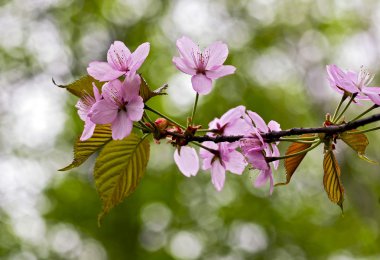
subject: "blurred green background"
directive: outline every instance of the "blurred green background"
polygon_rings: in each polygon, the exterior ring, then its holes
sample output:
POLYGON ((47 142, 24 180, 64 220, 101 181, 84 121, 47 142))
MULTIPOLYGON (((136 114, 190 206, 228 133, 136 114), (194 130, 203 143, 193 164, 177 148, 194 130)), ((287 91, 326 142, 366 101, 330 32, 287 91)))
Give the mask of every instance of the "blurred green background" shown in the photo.
MULTIPOLYGON (((240 104, 260 114, 266 121, 277 120, 283 128, 321 126, 325 113, 333 111, 340 97, 328 87, 325 70, 325 64, 334 63, 344 68, 358 70, 362 64, 377 73, 380 63, 380 3, 376 1, 284 0, 221 1, 199 0, 192 1, 120 0, 114 1, 86 0, 9 0, 0 2, 0 85, 0 258, 13 260, 52 259, 229 259, 380 259, 380 181, 379 166, 369 165, 355 157, 354 152, 338 144, 337 152, 346 193, 344 217, 338 207, 329 201, 323 189, 322 149, 314 150, 303 162, 289 185, 276 188, 271 197, 267 186, 258 190, 251 185, 258 172, 247 170, 242 176, 228 175, 224 190, 218 194, 212 186, 209 172, 201 172, 194 178, 185 178, 173 163, 173 148, 164 143, 151 145, 151 157, 146 175, 136 192, 107 215, 101 228, 97 227, 97 215, 101 208, 92 177, 93 157, 80 167, 69 172, 56 171, 71 162, 73 142, 84 128, 74 108, 77 99, 51 83, 52 76, 58 83, 68 83, 85 74, 88 63, 94 60, 105 60, 107 49, 114 40, 123 40, 133 51, 141 42, 151 42, 151 52, 140 70, 153 88, 169 82, 169 95, 150 100, 150 106, 172 115, 182 123, 189 115, 195 95, 190 84, 190 78, 176 70, 171 60, 176 54, 175 40, 186 34, 203 47, 218 39, 228 43, 230 54, 227 63, 237 67, 237 74, 217 80, 211 95, 201 96, 197 119, 203 126, 229 109, 240 104)), ((368 156, 380 161, 379 134, 371 132, 368 156)), ((283 181, 286 175, 282 167, 275 175, 276 182, 283 181)), ((363 111, 369 104, 351 108, 353 114, 363 111)), ((374 83, 380 85, 380 78, 376 77, 374 83)), ((282 143, 281 152, 287 148, 282 143)))

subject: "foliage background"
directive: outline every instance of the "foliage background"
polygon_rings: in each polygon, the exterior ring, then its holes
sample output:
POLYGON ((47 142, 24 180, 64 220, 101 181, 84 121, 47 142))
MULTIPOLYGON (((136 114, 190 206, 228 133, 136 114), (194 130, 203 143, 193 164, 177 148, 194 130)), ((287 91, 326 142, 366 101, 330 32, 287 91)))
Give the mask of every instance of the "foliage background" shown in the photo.
MULTIPOLYGON (((204 125, 230 108, 242 104, 260 114, 267 120, 276 119, 283 128, 320 125, 326 112, 332 112, 340 98, 328 87, 324 65, 332 63, 357 70, 363 65, 375 72, 379 69, 380 5, 379 1, 275 0, 238 1, 182 0, 175 1, 131 0, 104 1, 98 0, 36 0, 30 1, 10 0, 0 2, 0 85, 0 253, 1 259, 272 259, 379 259, 380 191, 379 166, 368 165, 356 157, 353 151, 338 145, 338 160, 341 165, 346 195, 344 217, 336 205, 329 202, 322 185, 322 151, 313 151, 301 165, 289 186, 276 188, 273 196, 269 197, 267 188, 257 189, 251 185, 257 173, 249 170, 241 177, 228 174, 225 189, 218 194, 211 185, 209 173, 201 172, 194 178, 184 178, 173 164, 173 147, 153 144, 147 173, 136 192, 107 216, 102 227, 98 229, 96 218, 101 206, 92 179, 93 158, 76 170, 64 173, 55 171, 70 162, 73 142, 83 128, 74 108, 76 98, 52 85, 51 77, 60 83, 68 83, 86 73, 87 64, 93 60, 104 60, 107 49, 114 40, 122 40, 133 50, 142 42, 151 41, 151 52, 141 71, 153 87, 169 82, 169 96, 150 101, 152 107, 173 115, 182 123, 190 112, 194 96, 189 79, 174 68, 170 59, 176 54, 175 40, 182 35, 190 36, 203 47, 216 40, 224 40, 231 47, 228 63, 237 67, 237 74, 216 81, 212 94, 201 98, 197 119, 204 125)), ((368 155, 380 161, 379 135, 371 132, 368 155)), ((283 168, 275 173, 276 181, 282 181, 285 176, 283 168)), ((355 106, 352 111, 361 112, 366 106, 355 106)), ((374 83, 380 83, 378 76, 374 83)))

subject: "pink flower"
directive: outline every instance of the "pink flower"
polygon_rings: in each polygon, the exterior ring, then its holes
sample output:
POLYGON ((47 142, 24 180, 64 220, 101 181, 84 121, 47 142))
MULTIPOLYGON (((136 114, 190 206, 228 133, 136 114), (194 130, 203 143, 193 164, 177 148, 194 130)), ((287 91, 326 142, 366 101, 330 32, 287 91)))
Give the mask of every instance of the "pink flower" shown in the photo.
POLYGON ((216 131, 212 135, 242 135, 246 134, 250 127, 248 123, 242 118, 244 117, 246 108, 243 106, 239 106, 234 108, 233 108, 226 112, 220 119, 216 118, 209 123, 209 129, 216 131))
POLYGON ((221 191, 224 185, 225 179, 225 174, 226 170, 227 170, 235 174, 241 175, 245 168, 247 164, 242 154, 236 151, 237 145, 233 143, 227 143, 225 142, 217 144, 213 142, 204 142, 203 145, 207 147, 216 151, 215 154, 205 149, 201 148, 200 151, 200 155, 203 160, 202 170, 206 170, 211 169, 211 180, 217 191, 221 191))
POLYGON ((372 88, 367 86, 371 83, 372 79, 373 81, 373 76, 366 70, 362 68, 359 73, 352 71, 345 71, 341 69, 335 65, 327 65, 326 68, 328 75, 328 79, 332 88, 336 91, 341 94, 346 93, 352 94, 356 94, 355 101, 360 100, 368 100, 370 96, 365 93, 367 92, 373 92, 372 88))
POLYGON ((91 112, 91 110, 94 104, 101 99, 101 96, 98 89, 95 85, 93 85, 93 89, 94 97, 88 94, 86 94, 82 97, 78 101, 75 107, 79 110, 78 111, 79 116, 85 123, 83 132, 80 138, 81 141, 84 141, 90 138, 93 134, 96 124, 91 121, 89 116, 91 112))
POLYGON ((176 148, 174 155, 174 159, 178 167, 183 174, 187 177, 195 176, 197 173, 199 169, 199 159, 195 149, 191 147, 185 146, 183 146, 177 149, 176 148))
MULTIPOLYGON (((265 143, 260 133, 267 133, 271 131, 279 131, 281 130, 280 126, 277 122, 272 120, 266 125, 264 120, 256 113, 251 111, 247 111, 247 115, 245 116, 245 120, 251 123, 250 135, 240 140, 240 147, 244 156, 246 157, 247 161, 251 164, 253 168, 260 170, 259 176, 257 178, 255 182, 255 187, 260 187, 264 185, 269 179, 270 183, 270 194, 272 194, 274 185, 273 180, 273 175, 272 170, 270 166, 266 161, 266 157, 278 157, 280 154, 277 146, 279 142, 275 143, 265 143)), ((271 162, 276 170, 279 165, 279 160, 271 162)))
POLYGON ((103 62, 95 61, 90 63, 87 69, 89 75, 96 79, 100 81, 110 81, 119 78, 119 77, 128 73, 133 73, 137 71, 145 60, 149 53, 150 47, 150 43, 143 43, 131 54, 130 50, 126 46, 123 42, 119 41, 115 41, 110 47, 107 54, 107 62, 103 62))
POLYGON ((192 75, 192 80, 191 78, 193 89, 200 94, 207 94, 211 91, 212 85, 212 81, 218 78, 235 73, 236 67, 229 65, 223 65, 228 55, 228 49, 227 45, 221 42, 214 42, 202 52, 200 51, 198 46, 190 39, 184 36, 176 41, 177 48, 180 54, 180 57, 174 57, 173 62, 179 70, 187 74, 192 75))
POLYGON ((141 79, 137 74, 128 74, 122 84, 118 79, 105 83, 102 89, 102 94, 104 99, 97 101, 94 105, 90 117, 92 121, 97 124, 111 124, 112 134, 112 139, 122 139, 130 134, 133 126, 133 121, 137 121, 141 120, 144 110, 144 105, 142 97, 139 96, 139 91, 141 79))

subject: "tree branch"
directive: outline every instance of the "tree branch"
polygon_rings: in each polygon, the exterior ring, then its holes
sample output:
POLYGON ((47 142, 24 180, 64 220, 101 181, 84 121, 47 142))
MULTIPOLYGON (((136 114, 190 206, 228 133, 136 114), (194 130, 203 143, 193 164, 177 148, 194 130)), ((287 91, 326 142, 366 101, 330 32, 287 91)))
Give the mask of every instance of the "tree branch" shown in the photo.
MULTIPOLYGON (((355 129, 362 126, 375 122, 380 121, 380 114, 376 114, 366 118, 342 124, 316 128, 294 128, 286 130, 278 131, 274 131, 267 133, 261 134, 263 138, 266 142, 271 142, 278 141, 281 137, 288 136, 307 134, 316 133, 323 133, 331 135, 355 129)), ((174 136, 185 139, 188 142, 194 141, 199 142, 211 141, 216 143, 223 142, 235 142, 245 137, 243 136, 217 136, 215 137, 206 135, 202 136, 186 136, 182 134, 168 132, 165 134, 174 136)))

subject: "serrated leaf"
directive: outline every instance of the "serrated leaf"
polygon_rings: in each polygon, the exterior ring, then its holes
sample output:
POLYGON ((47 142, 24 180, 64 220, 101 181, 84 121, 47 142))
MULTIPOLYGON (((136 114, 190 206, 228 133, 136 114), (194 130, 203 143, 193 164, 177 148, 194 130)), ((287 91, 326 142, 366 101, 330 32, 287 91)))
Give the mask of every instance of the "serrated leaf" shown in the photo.
POLYGON ((372 160, 365 156, 365 151, 369 143, 368 139, 364 133, 355 133, 355 132, 359 131, 355 129, 348 132, 341 133, 339 137, 350 147, 355 151, 357 152, 359 158, 370 163, 374 164, 378 164, 377 162, 372 160))
MULTIPOLYGON (((277 183, 276 186, 281 185, 285 185, 289 183, 293 174, 296 170, 306 155, 308 153, 307 152, 288 158, 284 159, 284 164, 286 172, 286 182, 284 183, 277 183)), ((288 155, 300 152, 310 147, 313 144, 305 143, 299 143, 295 142, 290 145, 287 150, 285 155, 288 155)))
POLYGON ((365 154, 366 147, 367 147, 369 143, 368 139, 364 133, 353 133, 359 131, 355 129, 356 130, 350 130, 350 132, 345 132, 341 134, 340 135, 339 137, 349 146, 358 153, 365 154))
POLYGON ((110 125, 97 125, 91 138, 85 141, 79 141, 79 137, 74 146, 74 158, 71 164, 59 170, 60 171, 66 171, 79 166, 83 163, 94 153, 102 147, 112 139, 112 133, 110 125))
POLYGON ((94 96, 93 91, 93 82, 97 86, 99 90, 101 90, 102 84, 102 83, 92 77, 88 75, 84 76, 83 76, 79 79, 67 85, 60 85, 56 84, 54 80, 53 81, 54 84, 59 87, 64 88, 68 91, 74 95, 78 97, 82 97, 85 94, 92 96, 94 96))
POLYGON ((324 158, 323 164, 324 172, 323 182, 325 190, 330 200, 340 206, 343 211, 344 189, 340 179, 341 172, 337 161, 332 151, 330 150, 325 153, 324 158))
POLYGON ((141 139, 138 135, 131 133, 128 137, 122 140, 113 140, 106 145, 101 152, 96 161, 94 173, 95 184, 103 204, 102 212, 100 213, 98 218, 99 224, 104 216, 114 207, 121 202, 136 189, 140 181, 144 174, 149 158, 149 142, 145 139, 141 139))
POLYGON ((162 95, 166 95, 166 93, 164 92, 168 87, 168 85, 166 84, 159 88, 153 91, 150 89, 147 83, 143 77, 141 77, 140 96, 143 98, 144 102, 144 103, 150 99, 155 96, 162 95))

